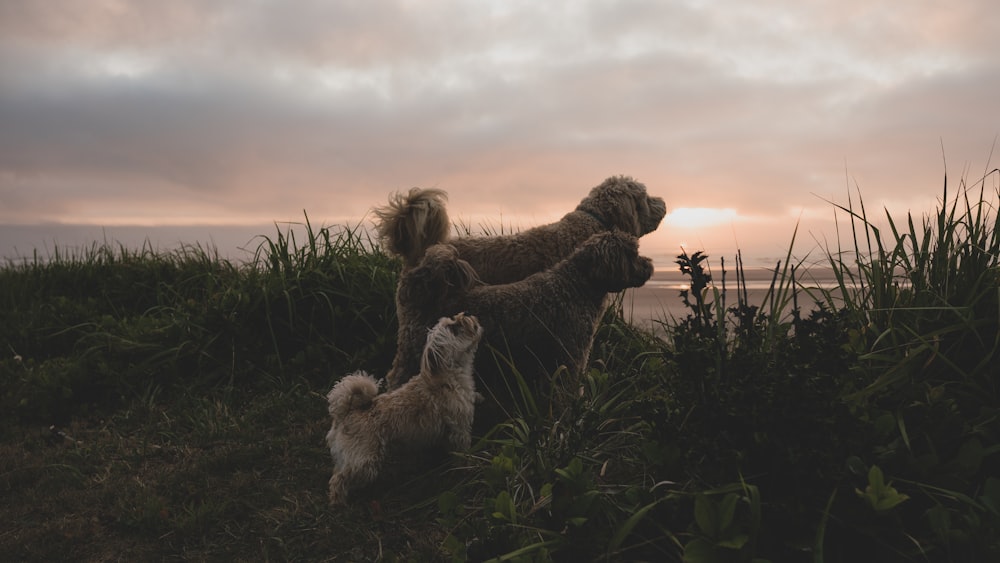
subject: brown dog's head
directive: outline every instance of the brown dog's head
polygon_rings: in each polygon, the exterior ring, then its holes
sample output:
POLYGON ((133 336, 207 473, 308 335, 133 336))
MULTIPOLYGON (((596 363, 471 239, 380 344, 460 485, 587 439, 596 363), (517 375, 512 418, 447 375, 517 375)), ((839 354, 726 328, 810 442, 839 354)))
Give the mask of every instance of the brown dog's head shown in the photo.
POLYGON ((421 311, 438 313, 447 304, 479 282, 476 272, 467 261, 460 259, 454 246, 447 244, 438 244, 428 248, 423 257, 416 266, 403 273, 398 290, 398 301, 407 303, 421 311))
POLYGON ((574 259, 580 261, 579 265, 596 287, 607 292, 617 292, 629 288, 642 286, 652 275, 654 270, 652 260, 639 255, 638 242, 636 237, 621 231, 612 231, 593 235, 574 252, 574 259))
POLYGON ((667 212, 665 202, 662 198, 649 196, 643 184, 627 176, 615 176, 609 178, 591 190, 588 196, 576 208, 596 217, 610 230, 618 229, 637 237, 650 233, 658 227, 667 212))

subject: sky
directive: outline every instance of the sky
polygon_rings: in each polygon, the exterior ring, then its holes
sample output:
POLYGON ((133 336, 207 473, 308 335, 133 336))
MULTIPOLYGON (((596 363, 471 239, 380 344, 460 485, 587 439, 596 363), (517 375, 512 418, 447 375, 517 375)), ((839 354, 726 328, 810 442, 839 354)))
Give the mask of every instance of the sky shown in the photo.
POLYGON ((812 255, 836 241, 837 206, 860 193, 869 212, 931 212, 944 183, 975 182, 1000 163, 993 150, 1000 128, 1000 24, 993 0, 759 0, 552 0, 290 1, 268 0, 0 0, 0 234, 0 256, 73 243, 75 237, 156 235, 158 245, 188 237, 218 240, 295 221, 332 225, 364 223, 392 192, 418 186, 446 189, 452 218, 465 224, 524 228, 558 219, 607 176, 629 174, 667 201, 669 214, 659 229, 642 240, 642 250, 666 268, 681 248, 732 258, 738 248, 749 265, 769 265, 786 254, 797 228, 794 255, 812 255))

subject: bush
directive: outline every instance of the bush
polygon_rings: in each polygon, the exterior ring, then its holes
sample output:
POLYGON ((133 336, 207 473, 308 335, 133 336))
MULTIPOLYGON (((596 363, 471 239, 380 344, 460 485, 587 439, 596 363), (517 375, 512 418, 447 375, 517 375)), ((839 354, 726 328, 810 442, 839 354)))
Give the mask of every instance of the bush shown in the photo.
POLYGON ((0 319, 0 340, 11 353, 0 365, 0 383, 5 391, 0 410, 22 420, 61 422, 93 407, 116 407, 123 399, 232 384, 252 385, 270 379, 304 379, 317 386, 331 385, 341 374, 365 366, 376 371, 387 369, 395 347, 394 287, 399 266, 353 230, 313 229, 306 220, 306 244, 299 246, 292 230, 264 239, 251 263, 235 265, 197 248, 186 248, 169 255, 99 246, 80 256, 57 255, 50 261, 37 260, 0 269, 0 300, 4 305, 0 319))

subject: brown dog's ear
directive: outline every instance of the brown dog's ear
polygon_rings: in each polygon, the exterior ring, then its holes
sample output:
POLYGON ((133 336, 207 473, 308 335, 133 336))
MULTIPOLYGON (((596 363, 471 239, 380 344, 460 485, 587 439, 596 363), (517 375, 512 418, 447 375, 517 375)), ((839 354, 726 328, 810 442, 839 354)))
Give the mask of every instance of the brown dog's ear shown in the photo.
POLYGON ((432 280, 431 286, 427 288, 442 296, 460 294, 465 292, 479 281, 477 273, 469 263, 458 256, 458 251, 450 244, 439 244, 427 249, 425 257, 420 263, 420 267, 427 269, 432 280))
POLYGON ((466 261, 457 257, 450 263, 448 281, 450 286, 449 291, 450 294, 463 294, 480 281, 477 273, 473 267, 466 261))
POLYGON ((606 179, 599 185, 593 188, 585 199, 580 202, 577 209, 590 213, 603 218, 607 224, 608 228, 621 230, 636 236, 644 234, 638 207, 640 197, 643 202, 647 196, 645 186, 639 182, 627 176, 614 176, 606 179))

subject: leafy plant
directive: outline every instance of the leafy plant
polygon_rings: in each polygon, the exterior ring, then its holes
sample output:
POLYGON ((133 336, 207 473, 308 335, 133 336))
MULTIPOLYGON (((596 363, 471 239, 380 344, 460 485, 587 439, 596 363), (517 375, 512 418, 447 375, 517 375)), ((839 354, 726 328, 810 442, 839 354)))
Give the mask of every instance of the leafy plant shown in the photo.
POLYGON ((856 494, 865 501, 868 506, 878 514, 882 514, 891 510, 904 501, 908 500, 908 496, 904 494, 900 494, 890 483, 886 483, 882 471, 877 465, 873 465, 869 471, 868 476, 868 483, 864 491, 856 490, 856 494))

